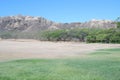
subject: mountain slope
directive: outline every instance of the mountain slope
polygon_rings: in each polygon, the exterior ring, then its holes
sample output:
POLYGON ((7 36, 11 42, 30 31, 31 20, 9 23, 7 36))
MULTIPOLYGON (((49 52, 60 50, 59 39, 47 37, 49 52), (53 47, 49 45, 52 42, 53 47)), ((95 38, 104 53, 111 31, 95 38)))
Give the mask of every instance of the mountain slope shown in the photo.
POLYGON ((66 28, 68 29, 77 27, 82 28, 115 28, 116 26, 116 25, 113 21, 107 20, 92 20, 87 22, 81 23, 82 22, 68 23, 57 23, 46 19, 41 17, 24 16, 23 16, 19 15, 18 16, 14 16, 0 17, 0 31, 16 31, 25 32, 34 31, 38 31, 50 29, 62 29, 66 28))

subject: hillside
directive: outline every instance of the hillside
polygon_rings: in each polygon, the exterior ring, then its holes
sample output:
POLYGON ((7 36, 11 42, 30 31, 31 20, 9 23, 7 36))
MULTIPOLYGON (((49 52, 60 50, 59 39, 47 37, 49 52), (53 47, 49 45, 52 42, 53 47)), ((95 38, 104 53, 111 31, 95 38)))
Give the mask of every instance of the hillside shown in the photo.
POLYGON ((106 20, 97 20, 93 19, 93 20, 86 22, 82 22, 64 23, 59 23, 45 19, 46 18, 41 17, 23 16, 19 15, 17 16, 13 16, 1 17, 0 20, 0 38, 5 39, 33 39, 47 41, 76 41, 85 42, 89 42, 96 43, 94 42, 111 43, 120 43, 120 30, 118 26, 114 21, 106 20))
POLYGON ((116 25, 113 21, 107 20, 95 20, 95 19, 90 21, 81 23, 81 22, 65 23, 58 23, 48 20, 44 18, 40 17, 26 16, 19 15, 17 16, 12 16, 0 17, 0 31, 18 31, 22 32, 21 31, 23 32, 36 31, 34 32, 38 31, 50 29, 64 29, 64 28, 66 29, 77 28, 75 27, 80 28, 115 28, 116 26, 116 25))

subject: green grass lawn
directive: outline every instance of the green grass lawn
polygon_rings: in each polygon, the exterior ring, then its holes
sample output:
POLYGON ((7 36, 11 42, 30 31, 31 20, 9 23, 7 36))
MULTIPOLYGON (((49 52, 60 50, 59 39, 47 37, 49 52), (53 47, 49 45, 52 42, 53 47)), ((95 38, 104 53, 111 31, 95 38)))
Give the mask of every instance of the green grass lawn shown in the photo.
POLYGON ((105 49, 99 50, 96 51, 96 52, 89 54, 86 56, 82 58, 83 57, 78 58, 64 59, 40 59, 18 60, 5 62, 1 62, 0 65, 0 80, 120 80, 120 49, 118 48, 116 49, 109 49, 103 50, 105 49))

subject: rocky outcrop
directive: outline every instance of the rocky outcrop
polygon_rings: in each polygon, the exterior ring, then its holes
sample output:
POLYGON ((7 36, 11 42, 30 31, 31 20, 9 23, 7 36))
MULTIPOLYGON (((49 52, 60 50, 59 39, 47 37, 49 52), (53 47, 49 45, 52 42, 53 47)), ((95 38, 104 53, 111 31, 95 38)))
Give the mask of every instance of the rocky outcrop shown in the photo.
POLYGON ((46 19, 41 17, 24 16, 23 16, 19 15, 18 16, 14 16, 0 17, 0 31, 16 31, 14 30, 19 31, 27 32, 30 31, 38 31, 50 29, 60 29, 69 28, 67 29, 72 28, 78 27, 83 28, 115 28, 116 26, 116 25, 113 21, 107 20, 94 20, 96 19, 86 22, 82 23, 78 22, 72 23, 57 23, 46 19))
POLYGON ((0 30, 13 30, 26 31, 30 31, 39 30, 46 29, 50 26, 52 26, 50 25, 54 22, 45 19, 41 17, 37 17, 25 16, 9 16, 7 17, 1 17, 0 20, 0 30))
POLYGON ((113 21, 109 20, 96 20, 94 19, 88 22, 84 22, 86 23, 81 24, 81 26, 92 28, 115 28, 116 26, 116 25, 113 21))

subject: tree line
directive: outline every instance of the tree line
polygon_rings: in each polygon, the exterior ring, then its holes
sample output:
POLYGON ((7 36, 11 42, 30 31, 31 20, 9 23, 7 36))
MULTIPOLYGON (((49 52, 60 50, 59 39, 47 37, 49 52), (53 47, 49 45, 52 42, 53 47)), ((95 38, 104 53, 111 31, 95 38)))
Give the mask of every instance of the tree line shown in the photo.
POLYGON ((33 32, 29 33, 25 33, 13 32, 4 32, 0 33, 0 38, 5 39, 34 39, 46 41, 76 41, 81 42, 96 43, 120 43, 120 28, 103 29, 91 28, 76 28, 74 29, 64 29, 50 30, 46 30, 41 32, 31 33, 33 32))
POLYGON ((62 30, 64 29, 58 30, 48 30, 43 32, 41 36, 42 38, 42 40, 55 41, 78 41, 82 42, 95 43, 99 43, 97 42, 102 43, 120 43, 120 29, 113 29, 115 28, 107 29, 92 29, 94 28, 88 29, 83 28, 85 29, 80 29, 76 28, 78 29, 70 29, 62 30))

